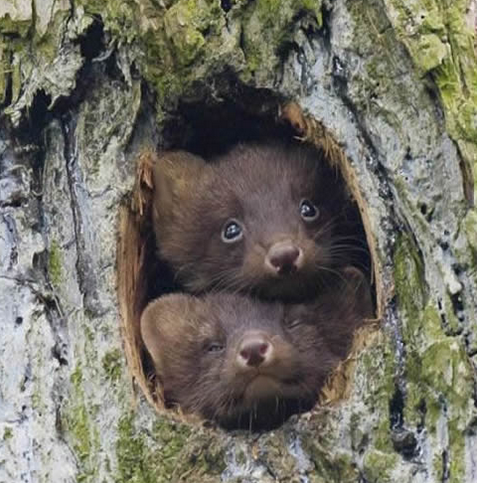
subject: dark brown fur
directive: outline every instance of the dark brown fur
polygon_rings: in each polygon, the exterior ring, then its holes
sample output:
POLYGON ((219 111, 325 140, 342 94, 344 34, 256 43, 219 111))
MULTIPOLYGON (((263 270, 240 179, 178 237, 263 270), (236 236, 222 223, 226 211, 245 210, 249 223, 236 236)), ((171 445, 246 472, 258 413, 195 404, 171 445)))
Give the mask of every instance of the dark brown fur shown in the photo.
POLYGON ((369 288, 362 273, 352 267, 343 271, 344 278, 314 303, 288 306, 278 303, 267 303, 236 295, 222 293, 205 295, 201 298, 182 294, 164 296, 152 302, 142 314, 141 330, 144 343, 154 363, 156 373, 163 385, 166 402, 179 404, 185 412, 195 412, 226 427, 272 427, 282 422, 292 413, 310 409, 314 404, 327 377, 349 350, 354 330, 372 313, 369 288), (255 366, 244 365, 241 351, 245 340, 258 337, 265 340, 270 349, 267 364, 255 366))
POLYGON ((335 173, 328 169, 315 150, 301 146, 276 144, 272 145, 250 144, 238 145, 224 156, 209 163, 186 152, 167 153, 160 157, 153 168, 155 189, 153 209, 153 221, 160 254, 174 268, 178 280, 191 292, 199 293, 212 289, 255 293, 264 299, 286 301, 301 301, 313 298, 325 279, 339 267, 350 263, 348 244, 335 233, 346 203, 342 187, 335 173), (280 275, 272 271, 266 261, 274 247, 282 242, 300 249, 300 263, 295 273, 280 275), (244 237, 237 243, 224 243, 221 236, 224 225, 230 219, 238 220, 243 226, 244 237), (298 207, 303 199, 309 200, 320 210, 316 221, 303 221, 298 207))

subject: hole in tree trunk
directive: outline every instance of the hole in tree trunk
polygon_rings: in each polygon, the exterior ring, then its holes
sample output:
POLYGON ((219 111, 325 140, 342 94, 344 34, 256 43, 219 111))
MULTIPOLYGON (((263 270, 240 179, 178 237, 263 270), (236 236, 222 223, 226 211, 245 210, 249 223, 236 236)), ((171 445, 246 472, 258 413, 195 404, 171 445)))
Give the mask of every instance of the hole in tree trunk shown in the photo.
MULTIPOLYGON (((354 245, 349 263, 361 269, 370 283, 373 293, 379 289, 376 278, 377 269, 373 266, 369 243, 371 236, 364 228, 366 222, 361 218, 366 209, 345 156, 325 128, 316 122, 305 117, 294 104, 281 110, 279 101, 270 93, 262 91, 251 91, 244 94, 240 102, 225 101, 210 106, 200 102, 184 102, 166 124, 163 133, 163 146, 168 149, 188 151, 208 161, 227 152, 238 143, 260 142, 266 144, 288 143, 292 145, 299 145, 306 142, 316 150, 317 163, 321 157, 325 162, 327 176, 340 178, 337 184, 346 194, 347 204, 347 219, 352 229, 347 235, 354 245)), ((128 360, 133 373, 150 401, 161 411, 167 406, 159 378, 155 376, 154 365, 141 339, 139 325, 141 313, 150 301, 163 295, 183 291, 184 287, 173 268, 166 262, 159 259, 151 217, 152 181, 140 158, 138 165, 136 185, 129 203, 122 207, 121 216, 120 238, 118 248, 118 285, 128 360)), ((372 296, 379 315, 381 309, 379 300, 372 296)), ((293 412, 308 408, 297 407, 293 412)))

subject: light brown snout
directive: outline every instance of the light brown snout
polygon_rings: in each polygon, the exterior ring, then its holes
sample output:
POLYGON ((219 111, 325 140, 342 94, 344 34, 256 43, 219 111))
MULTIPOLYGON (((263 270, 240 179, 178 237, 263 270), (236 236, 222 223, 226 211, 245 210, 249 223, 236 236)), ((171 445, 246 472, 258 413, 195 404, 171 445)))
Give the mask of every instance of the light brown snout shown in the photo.
POLYGON ((236 362, 242 369, 257 368, 270 364, 273 356, 274 348, 271 340, 265 332, 259 331, 248 331, 242 338, 238 346, 236 362))

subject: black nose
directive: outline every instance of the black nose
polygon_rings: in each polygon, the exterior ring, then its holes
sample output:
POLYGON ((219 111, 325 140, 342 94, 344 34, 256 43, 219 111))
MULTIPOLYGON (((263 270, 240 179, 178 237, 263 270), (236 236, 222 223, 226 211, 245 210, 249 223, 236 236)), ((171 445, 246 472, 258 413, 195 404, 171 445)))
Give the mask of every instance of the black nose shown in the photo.
POLYGON ((255 334, 244 337, 239 347, 238 354, 238 358, 240 363, 247 366, 258 367, 271 356, 272 348, 271 342, 261 335, 255 334))
POLYGON ((280 275, 287 275, 296 272, 298 268, 298 264, 301 254, 301 250, 291 242, 281 242, 273 244, 267 255, 266 261, 272 269, 280 275))

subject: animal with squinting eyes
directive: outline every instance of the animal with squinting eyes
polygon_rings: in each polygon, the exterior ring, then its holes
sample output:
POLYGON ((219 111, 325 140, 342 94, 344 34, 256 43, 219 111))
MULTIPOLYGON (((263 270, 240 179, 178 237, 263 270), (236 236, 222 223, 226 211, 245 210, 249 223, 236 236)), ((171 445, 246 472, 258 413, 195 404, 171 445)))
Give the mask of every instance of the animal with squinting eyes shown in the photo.
POLYGON ((199 297, 186 294, 176 294, 163 296, 150 303, 141 317, 141 333, 145 346, 153 361, 156 374, 162 385, 166 404, 177 404, 186 412, 196 413, 227 428, 269 428, 277 426, 292 414, 312 408, 326 379, 341 359, 347 357, 355 330, 373 313, 369 286, 363 274, 355 268, 347 267, 342 270, 342 278, 336 280, 315 301, 305 304, 284 304, 276 302, 267 302, 228 293, 212 293, 199 297))
POLYGON ((312 299, 340 267, 349 265, 354 248, 342 234, 345 221, 342 215, 349 203, 335 172, 329 169, 315 150, 296 144, 250 144, 237 145, 226 154, 206 163, 202 158, 183 151, 165 153, 157 158, 153 166, 154 199, 153 204, 153 221, 160 257, 170 264, 186 291, 198 294, 212 289, 253 294, 261 299, 297 302, 312 299))

